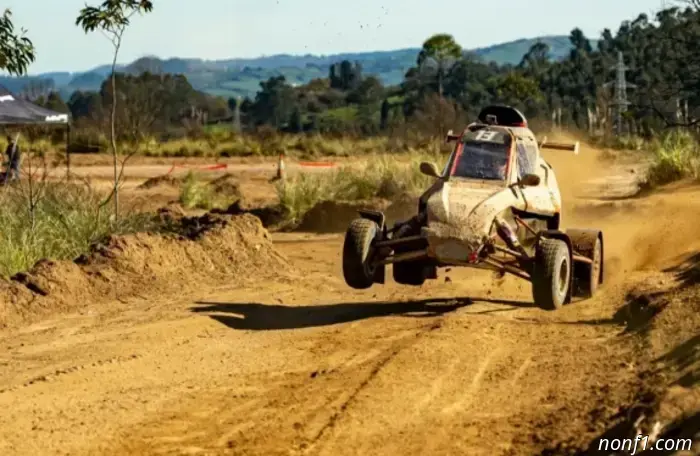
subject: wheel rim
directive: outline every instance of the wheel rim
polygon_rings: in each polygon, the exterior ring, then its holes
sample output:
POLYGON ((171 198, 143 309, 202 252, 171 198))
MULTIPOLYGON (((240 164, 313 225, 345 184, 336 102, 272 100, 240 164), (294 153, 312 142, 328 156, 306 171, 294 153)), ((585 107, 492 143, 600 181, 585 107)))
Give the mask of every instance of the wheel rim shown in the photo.
POLYGON ((559 268, 558 279, 558 291, 561 296, 566 293, 568 285, 569 273, 568 261, 565 257, 561 263, 559 268))

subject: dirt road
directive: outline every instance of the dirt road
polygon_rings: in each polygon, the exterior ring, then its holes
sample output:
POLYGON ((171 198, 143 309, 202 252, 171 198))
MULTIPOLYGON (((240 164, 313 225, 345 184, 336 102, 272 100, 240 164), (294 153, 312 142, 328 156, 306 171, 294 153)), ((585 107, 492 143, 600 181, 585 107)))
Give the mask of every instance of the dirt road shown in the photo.
MULTIPOLYGON (((214 454, 279 455, 413 454, 531 455, 574 435, 582 440, 604 428, 615 408, 633 398, 636 364, 644 354, 636 340, 619 336, 626 322, 616 314, 628 291, 642 284, 663 289, 671 279, 659 269, 700 246, 694 239, 696 216, 684 218, 670 231, 667 220, 700 203, 700 191, 690 190, 639 201, 573 201, 563 221, 567 225, 594 225, 606 230, 607 283, 596 299, 572 304, 554 313, 531 307, 529 285, 514 278, 497 279, 485 271, 453 270, 418 289, 392 284, 362 292, 349 289, 343 282, 340 267, 341 235, 274 234, 274 243, 290 264, 273 280, 261 283, 250 277, 244 282, 202 291, 196 283, 172 283, 172 296, 149 297, 98 308, 86 303, 83 313, 42 322, 13 333, 0 334, 0 455, 67 454, 214 454)), ((561 163, 560 180, 571 194, 584 179, 579 167, 561 163)))

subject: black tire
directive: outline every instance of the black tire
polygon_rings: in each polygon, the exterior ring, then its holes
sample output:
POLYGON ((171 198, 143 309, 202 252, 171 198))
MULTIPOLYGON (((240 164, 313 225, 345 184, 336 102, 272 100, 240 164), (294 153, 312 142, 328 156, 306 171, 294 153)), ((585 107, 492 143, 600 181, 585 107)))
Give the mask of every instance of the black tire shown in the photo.
POLYGON ((371 266, 372 255, 373 255, 372 243, 379 231, 379 227, 376 222, 366 219, 360 218, 352 221, 346 232, 343 250, 343 258, 342 262, 344 279, 349 286, 356 289, 366 289, 371 287, 374 282, 376 267, 371 266))
POLYGON ((596 237, 593 247, 587 256, 592 260, 593 264, 579 263, 576 264, 574 274, 575 274, 574 283, 576 296, 586 299, 593 297, 597 290, 601 281, 601 276, 603 263, 602 250, 602 244, 599 238, 596 237))
POLYGON ((562 240, 545 238, 541 240, 537 250, 536 258, 532 274, 532 289, 534 301, 538 307, 548 310, 556 310, 565 304, 568 300, 572 279, 572 263, 568 245, 562 240))
MULTIPOLYGON (((423 261, 407 261, 392 264, 392 268, 393 278, 396 283, 404 285, 416 286, 420 286, 426 281, 428 274, 427 267, 423 261)), ((403 237, 418 235, 418 232, 412 226, 407 224, 398 229, 393 237, 396 239, 403 237)), ((397 246, 393 249, 395 254, 405 253, 411 249, 406 247, 397 246)))

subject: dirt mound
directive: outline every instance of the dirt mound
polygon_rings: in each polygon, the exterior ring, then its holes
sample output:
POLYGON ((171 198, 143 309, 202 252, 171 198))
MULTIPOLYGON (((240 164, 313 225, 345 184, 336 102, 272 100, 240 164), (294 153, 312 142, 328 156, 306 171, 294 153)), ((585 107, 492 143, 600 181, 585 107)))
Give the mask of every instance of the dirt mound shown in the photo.
POLYGON ((330 233, 344 232, 352 220, 359 217, 358 210, 364 209, 384 211, 390 204, 387 200, 377 199, 375 200, 354 202, 326 201, 321 202, 312 207, 303 217, 296 230, 301 232, 330 233))
POLYGON ((227 173, 215 179, 209 183, 210 188, 219 195, 228 197, 233 198, 241 198, 241 192, 240 185, 237 179, 231 174, 227 173))
POLYGON ((143 190, 151 190, 149 189, 168 187, 177 188, 182 184, 181 180, 171 175, 166 174, 148 179, 137 187, 138 189, 143 190))
POLYGON ((92 252, 71 262, 65 261, 41 261, 27 274, 17 274, 11 280, 0 282, 0 327, 14 326, 52 313, 76 310, 86 303, 106 303, 112 300, 168 292, 187 293, 194 282, 199 290, 203 284, 212 284, 222 280, 244 282, 279 273, 285 269, 286 259, 275 250, 269 235, 256 217, 249 215, 231 216, 207 214, 201 217, 179 219, 173 222, 173 234, 139 234, 112 237, 103 244, 94 246, 92 252))
POLYGON ((262 224, 264 228, 277 228, 285 224, 288 219, 287 211, 282 207, 276 204, 259 207, 248 207, 243 201, 239 199, 227 208, 222 210, 220 209, 215 209, 210 212, 213 214, 221 214, 236 215, 249 214, 258 218, 262 224))
POLYGON ((406 220, 417 213, 418 198, 404 193, 400 194, 392 200, 378 198, 366 201, 324 201, 317 204, 304 215, 301 222, 295 227, 295 231, 319 233, 344 233, 351 221, 359 216, 358 211, 362 209, 381 211, 385 214, 387 227, 391 227, 396 222, 406 220))

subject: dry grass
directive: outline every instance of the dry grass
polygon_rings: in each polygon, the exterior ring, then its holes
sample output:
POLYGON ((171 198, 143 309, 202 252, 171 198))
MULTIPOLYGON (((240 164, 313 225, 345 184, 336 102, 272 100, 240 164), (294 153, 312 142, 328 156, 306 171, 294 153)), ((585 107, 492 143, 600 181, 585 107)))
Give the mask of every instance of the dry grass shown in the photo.
MULTIPOLYGON (((437 146, 440 142, 433 139, 404 139, 379 136, 375 137, 328 137, 317 134, 301 135, 274 134, 240 135, 227 131, 214 130, 195 137, 185 137, 163 141, 156 138, 148 138, 136 143, 120 143, 120 151, 125 154, 135 152, 140 156, 169 158, 174 157, 253 157, 276 156, 282 153, 304 159, 323 157, 345 157, 381 153, 403 153, 437 146)), ((53 143, 47 139, 30 140, 20 136, 20 145, 23 151, 61 156, 65 153, 65 143, 53 143)), ((77 131, 73 136, 73 145, 97 147, 102 153, 109 153, 108 138, 103 135, 81 134, 77 131)), ((0 140, 0 148, 5 149, 6 142, 4 135, 0 140)))
POLYGON ((403 193, 420 194, 435 180, 419 172, 419 164, 423 161, 432 161, 442 168, 448 156, 436 149, 419 152, 412 152, 406 155, 402 161, 391 156, 379 155, 368 159, 364 165, 348 166, 326 173, 296 175, 277 184, 277 191, 280 203, 293 221, 299 221, 307 211, 320 202, 329 200, 342 201, 357 201, 366 200, 376 197, 390 199, 403 193))
POLYGON ((16 273, 30 269, 38 260, 47 259, 56 260, 73 259, 89 250, 90 246, 109 235, 148 230, 155 228, 154 219, 147 214, 123 213, 115 223, 111 217, 111 205, 99 207, 104 195, 99 195, 86 186, 61 183, 35 183, 31 192, 26 183, 7 185, 0 190, 0 275, 6 278, 16 273))
POLYGON ((230 189, 225 186, 217 185, 216 181, 212 182, 204 180, 197 174, 190 171, 184 179, 180 189, 179 201, 185 209, 201 209, 210 210, 215 208, 222 209, 227 207, 240 197, 238 188, 230 189))
POLYGON ((653 157, 652 163, 648 170, 644 183, 646 187, 651 188, 687 178, 696 179, 700 178, 700 143, 696 137, 684 130, 675 130, 670 133, 650 143, 649 147, 653 157))

